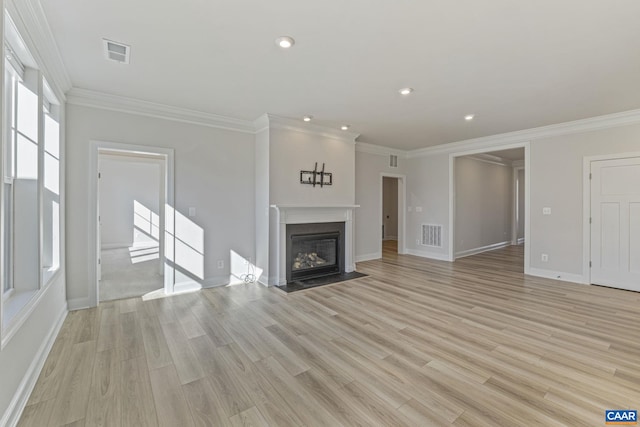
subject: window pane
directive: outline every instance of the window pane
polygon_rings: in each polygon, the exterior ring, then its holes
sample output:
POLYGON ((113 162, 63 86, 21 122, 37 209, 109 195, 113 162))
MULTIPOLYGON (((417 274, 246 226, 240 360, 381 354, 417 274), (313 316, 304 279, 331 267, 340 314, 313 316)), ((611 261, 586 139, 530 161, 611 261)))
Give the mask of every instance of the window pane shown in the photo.
POLYGON ((16 164, 17 168, 16 173, 17 178, 37 179, 38 173, 38 152, 37 145, 32 141, 19 134, 17 135, 17 155, 16 164))
POLYGON ((17 127, 19 131, 32 140, 37 142, 38 136, 38 96, 20 82, 18 85, 17 127))
POLYGON ((45 117, 45 151, 50 154, 55 158, 59 158, 59 125, 48 113, 45 117))
POLYGON ((45 155, 45 164, 44 181, 45 189, 50 191, 56 195, 59 195, 59 163, 58 159, 52 156, 48 152, 45 155))

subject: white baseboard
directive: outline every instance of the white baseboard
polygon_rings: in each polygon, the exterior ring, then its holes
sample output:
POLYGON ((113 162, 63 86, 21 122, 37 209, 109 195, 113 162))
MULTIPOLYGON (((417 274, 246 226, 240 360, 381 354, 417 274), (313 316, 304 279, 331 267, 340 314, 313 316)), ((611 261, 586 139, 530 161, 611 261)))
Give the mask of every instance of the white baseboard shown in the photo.
POLYGON ((469 256, 477 254, 484 252, 498 249, 506 247, 511 245, 511 241, 505 241, 477 248, 475 248, 458 252, 455 255, 456 258, 460 258, 469 256))
POLYGON ((517 239, 517 240, 516 244, 519 245, 523 244, 525 241, 525 239, 524 238, 521 238, 517 239))
POLYGON ((437 253, 432 252, 413 249, 407 249, 406 253, 410 255, 412 255, 431 259, 445 261, 451 261, 448 255, 447 254, 437 253))
POLYGON ((361 262, 379 259, 383 257, 382 256, 381 252, 377 252, 373 253, 360 255, 356 255, 355 260, 357 262, 361 262))
POLYGON ((89 308, 91 307, 89 299, 89 297, 83 297, 81 298, 77 298, 68 300, 67 303, 68 309, 69 311, 73 311, 82 309, 89 308))
POLYGON ((525 274, 540 277, 581 284, 588 284, 584 277, 582 275, 550 270, 535 268, 530 267, 525 274))
POLYGON ((398 240, 397 236, 387 236, 383 238, 383 241, 387 241, 391 240, 394 241, 398 240))
POLYGON ((132 242, 126 242, 122 243, 111 243, 101 244, 101 249, 104 250, 115 249, 124 248, 128 248, 132 246, 132 242))
POLYGON ((68 306, 65 304, 41 345, 39 349, 23 378, 10 403, 4 414, 0 420, 0 426, 15 427, 18 423, 23 411, 32 392, 51 349, 68 313, 68 306))

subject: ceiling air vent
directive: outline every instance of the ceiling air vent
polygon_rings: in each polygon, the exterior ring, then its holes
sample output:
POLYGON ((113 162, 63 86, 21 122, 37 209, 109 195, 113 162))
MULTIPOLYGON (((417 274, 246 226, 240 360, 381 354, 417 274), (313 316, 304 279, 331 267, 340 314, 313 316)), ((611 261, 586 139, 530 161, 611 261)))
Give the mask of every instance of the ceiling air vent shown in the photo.
POLYGON ((397 168, 398 166, 398 156, 396 155, 391 154, 389 160, 389 166, 392 168, 397 168))
POLYGON ((422 224, 422 235, 421 244, 425 246, 442 247, 442 225, 422 224))
POLYGON ((103 38, 104 51, 106 58, 120 63, 128 64, 130 59, 130 46, 120 43, 104 39, 103 38))

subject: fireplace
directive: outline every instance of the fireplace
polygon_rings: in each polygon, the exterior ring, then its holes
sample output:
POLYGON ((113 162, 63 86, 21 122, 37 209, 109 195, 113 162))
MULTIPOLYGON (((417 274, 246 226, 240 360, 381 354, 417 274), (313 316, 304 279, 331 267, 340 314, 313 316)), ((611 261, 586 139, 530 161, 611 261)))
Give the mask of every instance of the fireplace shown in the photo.
POLYGON ((345 241, 344 237, 345 229, 345 222, 330 222, 326 223, 294 224, 287 224, 286 229, 287 238, 286 255, 286 278, 287 282, 324 276, 334 274, 344 273, 345 269, 345 241))

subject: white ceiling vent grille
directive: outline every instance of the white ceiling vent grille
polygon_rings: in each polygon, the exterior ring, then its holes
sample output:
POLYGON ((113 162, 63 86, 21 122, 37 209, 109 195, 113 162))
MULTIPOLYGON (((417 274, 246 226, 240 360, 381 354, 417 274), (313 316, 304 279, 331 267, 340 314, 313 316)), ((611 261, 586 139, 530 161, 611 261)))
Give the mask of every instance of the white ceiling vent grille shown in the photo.
POLYGON ((106 58, 120 63, 129 64, 130 56, 130 46, 120 43, 104 39, 103 38, 104 53, 106 58))
POLYGON ((397 168, 398 166, 398 156, 396 155, 391 154, 389 160, 389 166, 392 168, 397 168))
POLYGON ((425 246, 442 247, 442 225, 422 224, 422 237, 421 244, 425 246))

